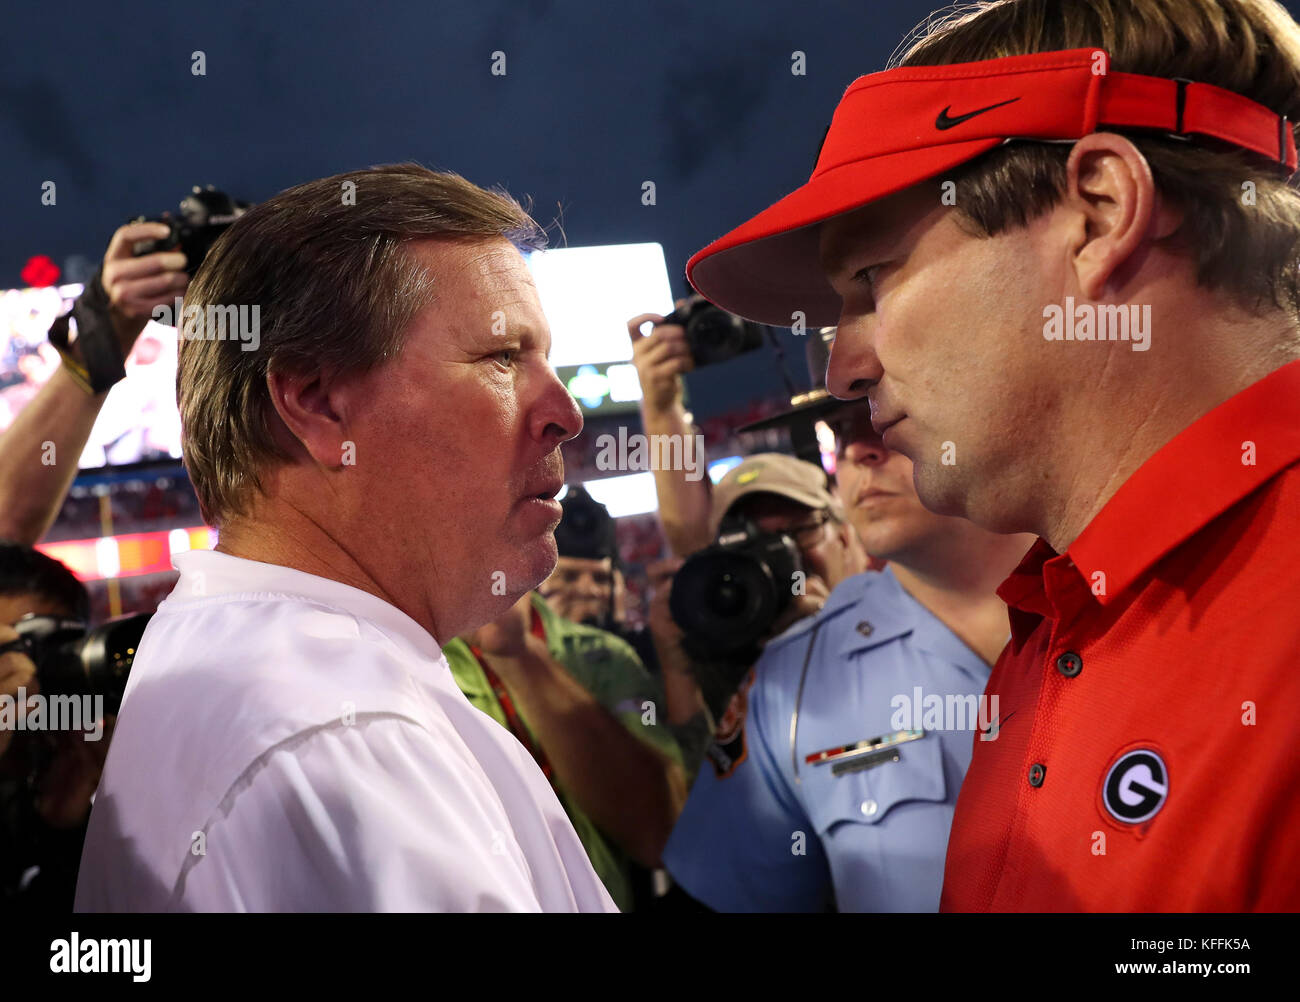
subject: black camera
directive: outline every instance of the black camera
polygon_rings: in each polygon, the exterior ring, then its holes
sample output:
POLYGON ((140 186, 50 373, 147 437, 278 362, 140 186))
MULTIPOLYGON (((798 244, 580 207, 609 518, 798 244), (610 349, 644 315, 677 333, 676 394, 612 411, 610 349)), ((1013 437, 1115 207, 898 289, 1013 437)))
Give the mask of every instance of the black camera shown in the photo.
POLYGON ((104 713, 114 714, 118 712, 139 642, 152 613, 140 613, 110 620, 92 629, 80 620, 33 614, 24 615, 14 626, 20 637, 8 647, 26 654, 34 662, 41 694, 48 698, 59 696, 83 696, 102 697, 104 713))
POLYGON ((670 612, 683 633, 683 648, 694 658, 747 670, 761 653, 762 641, 794 597, 793 584, 803 569, 799 548, 792 537, 784 533, 760 532, 750 521, 725 523, 715 544, 690 556, 674 577, 670 600, 670 612))
POLYGON ((155 240, 136 241, 132 249, 135 257, 161 251, 179 249, 186 255, 186 271, 192 278, 215 241, 234 221, 251 207, 250 203, 239 201, 209 185, 204 188, 197 186, 180 203, 180 216, 175 218, 169 212, 158 218, 138 217, 132 222, 157 222, 168 226, 172 232, 166 237, 155 240))
POLYGON ((664 324, 681 325, 685 330, 685 336, 696 368, 725 361, 761 347, 763 342, 763 327, 733 315, 701 298, 695 298, 685 308, 676 310, 665 318, 664 324))

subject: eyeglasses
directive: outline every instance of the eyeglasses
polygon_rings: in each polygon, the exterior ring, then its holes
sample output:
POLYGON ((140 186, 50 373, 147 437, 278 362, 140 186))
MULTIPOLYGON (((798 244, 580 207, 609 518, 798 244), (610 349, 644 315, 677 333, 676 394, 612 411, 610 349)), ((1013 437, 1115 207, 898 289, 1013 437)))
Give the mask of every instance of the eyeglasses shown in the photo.
POLYGON ((787 528, 781 531, 793 538, 798 546, 802 548, 812 547, 820 541, 823 528, 831 518, 829 510, 822 510, 816 514, 813 520, 804 524, 787 528))

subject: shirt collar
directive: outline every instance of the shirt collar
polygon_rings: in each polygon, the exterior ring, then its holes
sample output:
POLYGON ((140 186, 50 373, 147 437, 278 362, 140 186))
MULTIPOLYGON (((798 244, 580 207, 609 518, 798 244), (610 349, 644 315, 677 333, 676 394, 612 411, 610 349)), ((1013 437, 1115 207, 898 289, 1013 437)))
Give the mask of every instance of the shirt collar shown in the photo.
POLYGON ((194 550, 173 555, 172 564, 180 573, 180 579, 165 603, 180 604, 225 595, 271 598, 285 596, 303 598, 370 622, 390 637, 403 643, 420 654, 435 660, 441 656, 440 645, 422 626, 395 606, 373 594, 340 582, 281 565, 266 563, 211 550, 194 550))
POLYGON ((1300 459, 1300 360, 1279 368, 1193 422, 1143 463, 1096 515, 1063 556, 1040 538, 997 591, 1010 608, 1014 648, 1018 650, 1041 617, 1062 613, 1062 603, 1084 593, 1104 607, 1114 601, 1159 560, 1242 499, 1300 459))
POLYGON ((529 595, 531 606, 530 626, 532 634, 546 641, 548 650, 553 657, 559 657, 563 652, 562 635, 564 631, 561 618, 549 605, 539 592, 533 590, 529 595))
POLYGON ((997 589, 997 593, 1007 605, 1012 636, 1012 649, 1017 652, 1040 620, 1053 615, 1053 607, 1047 596, 1044 582, 1046 574, 1044 568, 1052 560, 1062 560, 1052 547, 1040 538, 1033 545, 1012 573, 997 589))

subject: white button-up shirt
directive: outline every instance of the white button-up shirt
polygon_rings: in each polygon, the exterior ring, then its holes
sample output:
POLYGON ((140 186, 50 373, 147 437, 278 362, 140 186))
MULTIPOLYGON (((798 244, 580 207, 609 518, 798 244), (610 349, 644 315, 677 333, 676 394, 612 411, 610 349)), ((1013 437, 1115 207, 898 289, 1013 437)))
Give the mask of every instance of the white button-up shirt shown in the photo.
POLYGON ((211 551, 193 551, 174 558, 181 579, 147 626, 135 659, 89 823, 77 889, 76 910, 283 911, 616 911, 557 798, 533 759, 506 729, 470 705, 457 688, 437 641, 411 618, 378 597, 333 580, 211 551))

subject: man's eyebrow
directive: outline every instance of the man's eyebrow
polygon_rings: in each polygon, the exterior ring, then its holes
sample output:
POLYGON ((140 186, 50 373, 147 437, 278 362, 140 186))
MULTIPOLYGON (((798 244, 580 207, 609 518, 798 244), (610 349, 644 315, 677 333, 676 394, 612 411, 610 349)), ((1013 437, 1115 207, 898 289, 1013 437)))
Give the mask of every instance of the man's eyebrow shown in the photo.
POLYGON ((869 235, 876 229, 867 225, 858 225, 845 232, 841 232, 823 248, 821 255, 822 270, 827 276, 838 277, 845 268, 850 257, 867 254, 874 251, 877 244, 869 235))

